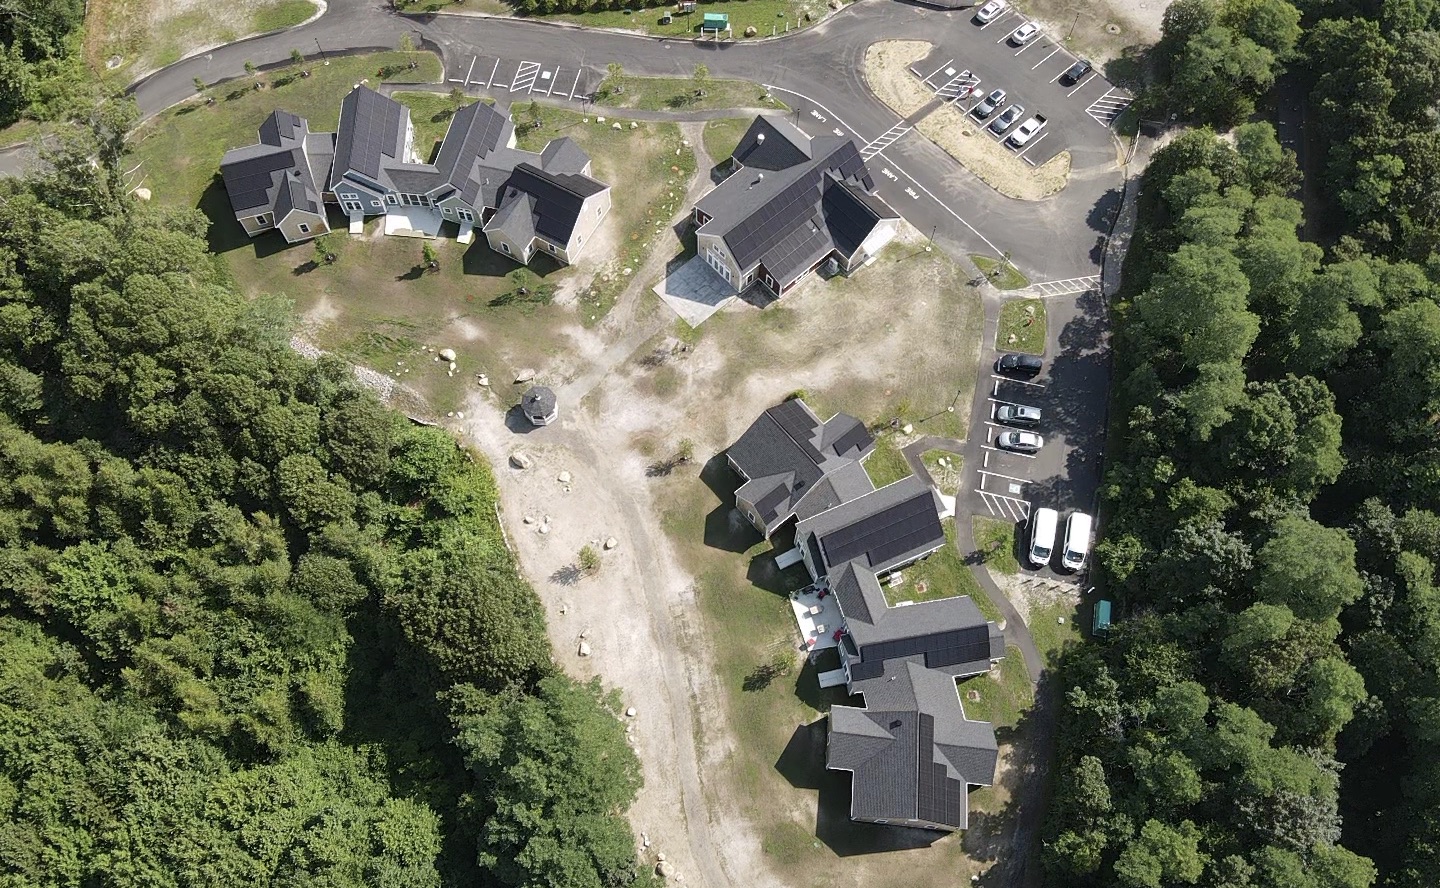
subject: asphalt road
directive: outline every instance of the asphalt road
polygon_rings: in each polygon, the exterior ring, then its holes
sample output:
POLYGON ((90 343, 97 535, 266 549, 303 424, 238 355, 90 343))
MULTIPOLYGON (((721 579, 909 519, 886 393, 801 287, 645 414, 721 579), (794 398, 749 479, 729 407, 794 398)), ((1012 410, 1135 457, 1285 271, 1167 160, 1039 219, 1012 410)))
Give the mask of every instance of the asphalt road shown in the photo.
MULTIPOLYGON (((925 39, 942 46, 993 47, 990 31, 980 32, 966 12, 934 10, 887 0, 866 0, 811 28, 778 40, 735 42, 673 40, 565 27, 528 20, 445 15, 418 17, 398 16, 377 0, 335 0, 322 18, 289 32, 238 42, 180 62, 138 83, 132 90, 145 117, 193 96, 195 77, 211 83, 243 75, 246 60, 261 66, 287 64, 292 48, 308 53, 394 48, 404 32, 442 55, 447 78, 465 77, 471 60, 478 56, 530 63, 541 69, 567 67, 595 83, 609 62, 619 62, 630 74, 687 76, 702 62, 715 78, 747 79, 765 84, 796 111, 801 127, 814 134, 837 130, 869 145, 901 120, 868 92, 863 82, 863 51, 875 40, 895 38, 925 39)), ((1054 199, 1033 203, 1002 198, 917 133, 906 133, 870 161, 881 194, 920 231, 930 232, 948 252, 1010 253, 1016 265, 1036 281, 1078 277, 1098 272, 1096 208, 1116 198, 1122 182, 1107 129, 1092 121, 1083 144, 1077 141, 1071 184, 1054 199)))

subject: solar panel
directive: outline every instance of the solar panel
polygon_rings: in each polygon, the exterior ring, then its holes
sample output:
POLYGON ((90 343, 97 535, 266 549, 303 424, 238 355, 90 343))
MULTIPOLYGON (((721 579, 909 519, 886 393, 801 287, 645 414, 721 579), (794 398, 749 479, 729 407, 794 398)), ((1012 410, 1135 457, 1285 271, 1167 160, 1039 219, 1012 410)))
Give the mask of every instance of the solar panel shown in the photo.
POLYGON ((786 486, 782 485, 774 489, 755 503, 756 510, 767 523, 774 516, 776 508, 789 497, 790 493, 786 486))
POLYGON ((928 490, 903 502, 826 535, 820 542, 831 564, 840 564, 866 554, 871 567, 918 545, 925 539, 942 534, 931 495, 928 490))
POLYGON ((808 448, 817 424, 797 401, 791 399, 771 409, 772 418, 794 441, 808 448))
POLYGON ((841 456, 851 456, 853 452, 857 453, 863 450, 873 439, 869 432, 863 424, 857 423, 848 431, 835 441, 834 451, 841 456))

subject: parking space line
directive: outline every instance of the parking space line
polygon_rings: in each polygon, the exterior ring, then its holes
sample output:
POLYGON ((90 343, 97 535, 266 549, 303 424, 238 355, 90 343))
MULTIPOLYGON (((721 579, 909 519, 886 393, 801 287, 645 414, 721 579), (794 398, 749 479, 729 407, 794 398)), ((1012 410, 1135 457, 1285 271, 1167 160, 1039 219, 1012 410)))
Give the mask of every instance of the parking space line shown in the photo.
POLYGON ((495 78, 500 61, 497 57, 495 64, 492 69, 492 73, 489 79, 485 85, 490 86, 494 85, 495 78))
POLYGON ((472 60, 465 78, 465 83, 468 85, 470 81, 475 65, 478 60, 478 56, 472 56, 472 60))
POLYGON ((575 81, 569 94, 569 98, 573 99, 578 88, 578 83, 583 72, 578 70, 575 81))
POLYGON ((940 66, 931 74, 921 81, 928 84, 930 80, 953 63, 954 59, 952 58, 940 66))
POLYGON ((998 16, 989 22, 982 25, 979 29, 982 31, 1004 20, 1014 13, 1014 10, 1007 8, 998 16))
POLYGON ((974 492, 979 493, 992 517, 1001 516, 1018 522, 1027 520, 1029 516, 1030 505, 1029 501, 1019 499, 987 491, 982 488, 976 488, 974 492))
MULTIPOLYGON (((1067 98, 1072 97, 1082 89, 1096 76, 1097 72, 1093 71, 1072 90, 1067 94, 1067 98)), ((1107 96, 1110 94, 1107 91, 1107 96)))
POLYGON ((1042 65, 1055 55, 1061 51, 1060 47, 1056 46, 1049 55, 1045 56, 1042 60, 1031 67, 1033 71, 1042 65))
MULTIPOLYGON (((994 396, 987 396, 987 400, 999 405, 1018 406, 1027 406, 1014 401, 1007 400, 994 396)), ((1003 426, 987 421, 986 424, 995 426, 997 428, 1006 428, 1003 426)), ((993 410, 992 415, 993 418, 993 410)))
POLYGON ((1001 478, 1019 483, 1026 484, 1032 483, 1029 479, 1019 478, 1002 474, 997 472, 994 472, 983 469, 977 469, 977 472, 982 475, 986 475, 1001 478))
POLYGON ((1017 57, 1020 54, 1032 47, 1039 44, 1041 41, 1033 39, 1031 41, 1026 43, 1019 48, 1013 55, 1017 57))
POLYGON ((524 88, 527 93, 532 90, 541 68, 540 62, 521 61, 509 88, 510 93, 524 88))
POLYGON ((1036 139, 1018 153, 1016 157, 1024 157, 1025 153, 1032 149, 1047 137, 1049 133, 1045 132, 1040 134, 1036 139))
MULTIPOLYGON (((1046 388, 1045 384, 1037 383, 1017 378, 992 374, 992 377, 998 381, 1009 382, 1030 386, 1043 390, 1046 388)), ((998 384, 996 390, 998 395, 998 384)))
POLYGON ((1007 453, 1011 455, 1023 457, 1025 458, 1036 459, 1036 455, 1022 453, 1017 451, 1011 451, 987 445, 981 445, 983 449, 989 450, 998 453, 1007 453))

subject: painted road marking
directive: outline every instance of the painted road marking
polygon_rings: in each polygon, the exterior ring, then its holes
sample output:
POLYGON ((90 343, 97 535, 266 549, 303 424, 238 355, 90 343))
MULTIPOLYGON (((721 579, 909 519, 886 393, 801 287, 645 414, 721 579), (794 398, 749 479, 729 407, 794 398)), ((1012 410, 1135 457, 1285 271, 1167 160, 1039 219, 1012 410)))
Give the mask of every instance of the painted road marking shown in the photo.
POLYGON ((465 83, 468 85, 471 79, 475 65, 478 60, 478 56, 472 56, 472 60, 471 62, 465 78, 465 83))
POLYGON ((893 126, 880 136, 862 148, 860 153, 863 160, 868 161, 876 156, 913 129, 902 121, 893 126))
MULTIPOLYGON (((1022 379, 1007 376, 1003 376, 992 374, 992 378, 999 381, 1016 383, 1034 387, 1043 390, 1046 388, 1045 384, 1037 383, 1022 379)), ((998 383, 995 390, 998 394, 998 383)))
POLYGON ((975 492, 979 493, 987 509, 992 517, 1001 517, 1018 522, 1028 521, 1031 505, 1028 501, 987 491, 976 487, 975 492))
POLYGON ((492 73, 487 83, 490 87, 494 85, 496 73, 498 72, 498 66, 501 60, 497 59, 492 69, 492 73))
POLYGON ((1013 451, 989 445, 981 445, 983 449, 997 453, 1001 453, 1033 459, 1037 459, 1036 455, 1013 451))
POLYGON ((541 63, 537 62, 521 61, 509 89, 510 93, 523 89, 528 93, 532 89, 540 71, 541 63))
POLYGON ((1089 106, 1086 111, 1090 116, 1103 126, 1109 127, 1134 101, 1132 97, 1118 90, 1112 88, 1089 106))
POLYGON ((977 469, 978 473, 983 476, 992 476, 1015 482, 1022 484, 1026 484, 1031 483, 1029 479, 1020 478, 982 469, 977 469))
POLYGON ((888 168, 882 168, 882 174, 893 181, 898 181, 898 177, 888 168))
POLYGON ((1019 157, 1024 157, 1025 153, 1032 149, 1047 137, 1049 133, 1045 132, 1040 134, 1038 138, 1035 139, 1016 155, 1019 157))
POLYGON ((918 199, 919 196, 917 192, 915 192, 913 188, 907 187, 904 192, 913 199, 918 199))
POLYGON ((1032 66, 1032 70, 1035 70, 1046 62, 1056 54, 1060 52, 1060 47, 1057 46, 1051 53, 1032 66))
POLYGON ((1096 77, 1098 72, 1092 70, 1090 74, 1076 85, 1067 95, 1067 98, 1072 97, 1087 85, 1090 81, 1096 77))
MULTIPOLYGON (((943 70, 946 70, 953 63, 954 59, 952 58, 940 66, 927 77, 923 78, 923 82, 927 83, 943 70)), ((946 76, 950 76, 948 72, 946 76)))
POLYGON ((1082 277, 1037 283, 1031 285, 1028 290, 1041 297, 1069 295, 1098 289, 1100 285, 1100 275, 1095 275, 1082 277))
POLYGON ((569 94, 569 98, 573 99, 578 88, 578 84, 581 77, 582 71, 577 70, 577 74, 569 94))
MULTIPOLYGON (((906 172, 903 168, 895 164, 894 169, 909 180, 932 200, 984 243, 997 255, 1002 255, 1003 251, 999 248, 952 208, 906 172)), ((769 84, 761 84, 768 90, 772 92, 778 91, 788 93, 819 107, 824 107, 807 96, 796 91, 782 88, 769 84)), ((844 123, 837 115, 836 120, 853 134, 855 129, 844 123)))

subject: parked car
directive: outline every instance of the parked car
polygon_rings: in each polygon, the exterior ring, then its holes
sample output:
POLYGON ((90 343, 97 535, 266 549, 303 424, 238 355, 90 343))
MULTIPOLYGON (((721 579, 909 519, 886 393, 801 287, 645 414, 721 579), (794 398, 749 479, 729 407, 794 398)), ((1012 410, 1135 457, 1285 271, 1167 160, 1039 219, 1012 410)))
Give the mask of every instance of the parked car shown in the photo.
POLYGON ((1007 138, 1007 143, 1016 148, 1024 146, 1045 124, 1047 120, 1044 116, 1037 114, 1026 121, 1007 138))
POLYGON ((1002 449, 1029 454, 1037 453, 1043 446, 1043 438, 1037 433, 1025 431, 1007 431, 997 435, 995 439, 996 446, 1002 449))
POLYGON ((1014 426, 1031 427, 1037 426, 1041 419, 1041 411, 1037 408, 1028 406, 1011 404, 1002 404, 995 410, 995 419, 1001 423, 1014 426))
POLYGON ((1084 567, 1090 545, 1092 518, 1087 513, 1075 512, 1069 516, 1063 544, 1061 563, 1064 568, 1073 571, 1080 571, 1084 567))
POLYGON ((1006 4, 1001 0, 990 0, 979 8, 976 13, 973 19, 982 24, 987 24, 997 18, 1006 9, 1006 4))
POLYGON ((990 129, 997 135, 1003 134, 1007 129, 1017 121, 1024 112, 1024 107, 1019 105, 1012 105, 999 115, 990 125, 990 129))
POLYGON ((1087 59, 1078 59, 1060 78, 1060 82, 1065 85, 1070 85, 1074 84, 1091 72, 1093 68, 1092 62, 1087 59))
POLYGON ((985 119, 1007 101, 1007 95, 1004 89, 995 89, 980 102, 974 109, 974 113, 977 118, 985 119))
POLYGON ((1037 24, 1033 22, 1026 22, 1016 29, 1010 36, 1010 42, 1017 46, 1023 46, 1036 36, 1040 30, 1037 24))
POLYGON ((1042 568, 1047 565, 1052 553, 1058 521, 1058 513, 1052 508, 1038 508, 1030 517, 1030 543, 1027 553, 1027 557, 1033 567, 1042 568))
POLYGON ((1039 374, 1043 366, 1042 360, 1037 356, 1014 353, 1008 353, 997 359, 994 366, 996 372, 1033 378, 1039 374))

